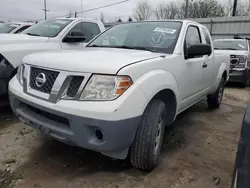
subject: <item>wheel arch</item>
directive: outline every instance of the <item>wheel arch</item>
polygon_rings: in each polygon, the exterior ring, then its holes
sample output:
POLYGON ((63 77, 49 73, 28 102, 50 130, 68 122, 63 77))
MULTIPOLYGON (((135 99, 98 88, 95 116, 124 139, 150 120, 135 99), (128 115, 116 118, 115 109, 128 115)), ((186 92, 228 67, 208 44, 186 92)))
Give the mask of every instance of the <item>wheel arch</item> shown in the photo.
POLYGON ((170 89, 164 89, 160 91, 150 100, 158 99, 163 101, 165 105, 167 110, 166 113, 166 119, 167 125, 171 125, 174 121, 177 113, 177 99, 175 93, 170 89))

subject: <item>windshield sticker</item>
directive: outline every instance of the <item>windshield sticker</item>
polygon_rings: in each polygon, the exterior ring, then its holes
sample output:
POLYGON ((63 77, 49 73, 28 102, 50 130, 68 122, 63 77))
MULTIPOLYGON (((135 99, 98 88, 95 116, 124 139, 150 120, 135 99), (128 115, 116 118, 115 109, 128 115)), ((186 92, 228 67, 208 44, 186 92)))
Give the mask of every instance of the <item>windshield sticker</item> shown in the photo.
POLYGON ((168 28, 164 28, 156 27, 158 28, 154 29, 154 32, 158 32, 171 34, 175 34, 176 30, 174 29, 168 28))
POLYGON ((157 33, 153 33, 152 35, 148 40, 149 43, 153 46, 161 46, 164 42, 165 34, 163 33, 155 32, 157 33))
POLYGON ((238 46, 244 49, 246 48, 241 44, 238 44, 238 46))
POLYGON ((63 24, 63 25, 67 23, 67 21, 61 20, 56 20, 55 23, 62 24, 63 24))

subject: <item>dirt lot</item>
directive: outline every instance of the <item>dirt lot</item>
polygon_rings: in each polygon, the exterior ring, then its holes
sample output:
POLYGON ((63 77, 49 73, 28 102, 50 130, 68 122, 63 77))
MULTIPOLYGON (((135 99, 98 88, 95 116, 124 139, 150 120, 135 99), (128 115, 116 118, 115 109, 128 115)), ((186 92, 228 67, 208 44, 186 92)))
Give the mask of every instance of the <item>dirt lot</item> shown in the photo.
POLYGON ((38 131, 31 129, 18 121, 12 114, 10 109, 4 108, 0 109, 0 141, 1 145, 0 150, 0 188, 14 187, 19 188, 83 188, 101 187, 120 188, 130 187, 145 188, 190 188, 194 187, 201 188, 208 188, 217 187, 226 188, 230 187, 237 145, 246 104, 250 95, 250 89, 227 88, 226 91, 223 104, 219 110, 214 111, 208 110, 204 101, 198 104, 179 116, 173 126, 167 130, 160 162, 159 166, 153 171, 149 173, 144 173, 135 169, 126 161, 113 160, 94 152, 68 146, 51 139, 43 137, 38 131))

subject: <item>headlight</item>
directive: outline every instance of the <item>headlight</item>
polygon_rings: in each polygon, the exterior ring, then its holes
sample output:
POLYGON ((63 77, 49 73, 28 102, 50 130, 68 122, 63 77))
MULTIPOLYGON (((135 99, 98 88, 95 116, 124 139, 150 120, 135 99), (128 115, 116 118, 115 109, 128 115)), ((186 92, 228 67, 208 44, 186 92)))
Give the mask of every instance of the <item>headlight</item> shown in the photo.
POLYGON ((16 74, 18 80, 22 86, 23 84, 23 80, 24 66, 22 63, 18 68, 17 72, 17 76, 16 74))
POLYGON ((247 60, 247 56, 241 55, 237 56, 238 60, 239 58, 239 63, 234 66, 237 68, 245 68, 247 60))
POLYGON ((93 75, 90 80, 89 80, 80 97, 80 100, 113 100, 117 98, 127 90, 133 83, 129 76, 120 76, 100 75, 93 75))

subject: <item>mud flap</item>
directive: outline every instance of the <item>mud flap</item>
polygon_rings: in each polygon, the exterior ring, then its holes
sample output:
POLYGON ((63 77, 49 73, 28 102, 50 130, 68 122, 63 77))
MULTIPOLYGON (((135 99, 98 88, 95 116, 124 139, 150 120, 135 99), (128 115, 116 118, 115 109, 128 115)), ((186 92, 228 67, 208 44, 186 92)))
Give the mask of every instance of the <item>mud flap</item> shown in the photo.
POLYGON ((249 188, 250 186, 250 101, 249 101, 245 115, 243 120, 240 138, 238 146, 237 156, 236 157, 235 165, 233 177, 232 184, 231 188, 249 188))

